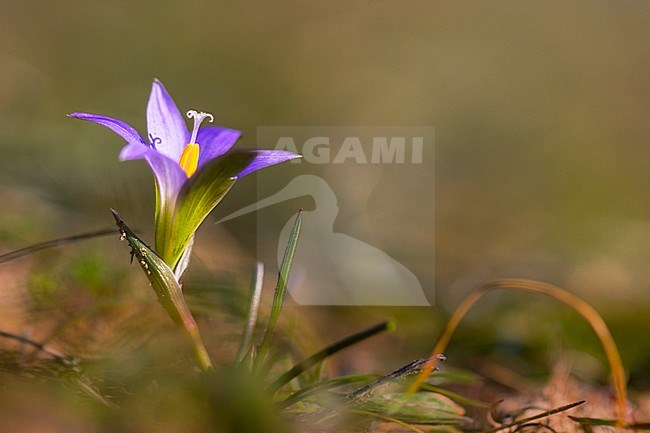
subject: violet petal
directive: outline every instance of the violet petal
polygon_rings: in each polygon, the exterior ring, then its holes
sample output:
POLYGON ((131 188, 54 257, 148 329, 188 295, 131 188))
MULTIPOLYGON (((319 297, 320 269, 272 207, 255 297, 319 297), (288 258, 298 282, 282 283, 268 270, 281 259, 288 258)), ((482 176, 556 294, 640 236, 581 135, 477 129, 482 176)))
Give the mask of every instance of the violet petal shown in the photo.
POLYGON ((241 135, 241 131, 239 131, 227 128, 207 126, 199 129, 196 140, 200 147, 200 153, 198 165, 201 166, 208 161, 220 156, 229 151, 241 135))
POLYGON ((158 194, 161 200, 167 203, 174 203, 179 192, 182 186, 187 180, 185 173, 180 167, 178 163, 147 145, 139 143, 130 143, 121 150, 120 155, 120 160, 126 160, 145 159, 152 170, 158 187, 158 194))
POLYGON ((70 117, 93 122, 103 126, 111 130, 119 135, 129 143, 136 142, 144 143, 144 141, 139 134, 134 128, 122 121, 114 118, 95 114, 75 112, 67 115, 70 117))
POLYGON ((147 124, 149 136, 149 141, 154 145, 155 149, 175 161, 179 161, 184 148, 189 142, 189 134, 184 120, 181 114, 173 100, 160 81, 156 80, 153 83, 149 101, 147 107, 147 124))
POLYGON ((144 159, 148 151, 152 150, 151 146, 138 142, 131 142, 122 148, 119 155, 119 159, 122 161, 131 160, 144 159))
POLYGON ((302 156, 289 151, 277 150, 257 150, 259 151, 254 151, 255 157, 249 165, 237 175, 238 178, 242 177, 253 172, 269 166, 275 165, 293 159, 300 158, 302 156))
POLYGON ((164 208, 169 205, 174 206, 175 201, 182 186, 187 180, 185 173, 180 167, 177 162, 172 160, 164 155, 153 150, 151 150, 146 154, 145 158, 152 170, 157 184, 158 194, 162 202, 160 208, 164 208))

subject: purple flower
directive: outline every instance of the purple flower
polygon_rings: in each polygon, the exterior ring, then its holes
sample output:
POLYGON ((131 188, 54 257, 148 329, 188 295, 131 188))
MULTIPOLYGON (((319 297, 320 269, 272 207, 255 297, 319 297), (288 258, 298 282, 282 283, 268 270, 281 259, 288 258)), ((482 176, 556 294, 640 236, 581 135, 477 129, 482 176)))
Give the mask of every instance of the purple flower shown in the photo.
POLYGON ((175 272, 183 256, 189 252, 195 231, 203 220, 228 191, 236 179, 263 168, 300 157, 292 152, 276 150, 252 150, 231 152, 231 148, 241 135, 240 131, 219 127, 200 127, 203 120, 214 118, 210 114, 189 110, 186 115, 195 121, 191 132, 187 129, 183 116, 161 82, 154 80, 147 108, 147 136, 145 140, 133 127, 120 120, 102 115, 75 112, 68 116, 99 124, 110 129, 122 137, 127 143, 120 152, 120 160, 145 159, 153 172, 156 184, 157 200, 155 217, 156 235, 156 250, 175 272))

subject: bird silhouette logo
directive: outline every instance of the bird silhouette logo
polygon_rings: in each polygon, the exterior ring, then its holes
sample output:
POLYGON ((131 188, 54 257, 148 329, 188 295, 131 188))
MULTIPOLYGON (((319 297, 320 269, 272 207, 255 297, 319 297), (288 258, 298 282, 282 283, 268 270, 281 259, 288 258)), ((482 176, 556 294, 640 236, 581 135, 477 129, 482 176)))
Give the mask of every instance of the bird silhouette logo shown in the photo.
MULTIPOLYGON (((288 285, 288 291, 295 302, 300 305, 326 305, 409 306, 430 306, 417 277, 407 268, 383 251, 354 237, 334 231, 334 223, 338 214, 337 197, 328 183, 321 177, 314 175, 302 175, 294 178, 282 189, 276 193, 223 218, 218 222, 224 222, 297 197, 311 196, 316 204, 314 211, 304 211, 300 240, 288 285)), ((277 252, 278 266, 281 261, 293 221, 290 217, 281 232, 277 252)))

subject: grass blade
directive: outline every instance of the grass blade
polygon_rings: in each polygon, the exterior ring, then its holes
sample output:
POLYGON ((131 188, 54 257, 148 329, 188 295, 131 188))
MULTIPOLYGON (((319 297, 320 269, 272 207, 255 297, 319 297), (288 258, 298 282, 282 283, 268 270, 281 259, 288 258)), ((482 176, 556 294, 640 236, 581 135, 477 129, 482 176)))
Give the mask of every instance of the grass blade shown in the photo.
POLYGON ((485 408, 489 408, 490 404, 477 400, 462 396, 462 395, 452 392, 443 388, 424 383, 421 388, 422 390, 432 392, 443 395, 460 404, 467 406, 471 406, 485 408))
POLYGON ((254 270, 250 300, 245 327, 237 355, 237 362, 241 362, 250 349, 253 335, 258 316, 264 273, 264 264, 261 262, 257 262, 254 270))
POLYGON ((321 381, 299 390, 292 394, 284 400, 277 403, 278 409, 283 410, 317 393, 353 383, 363 382, 367 383, 382 376, 375 374, 364 374, 360 375, 342 376, 327 380, 321 381))
POLYGON ((280 268, 278 279, 274 295, 271 312, 264 336, 255 362, 255 370, 257 371, 264 360, 267 352, 278 320, 283 306, 286 293, 288 279, 294 258, 301 227, 303 210, 300 209, 293 224, 280 268))
MULTIPOLYGON (((352 406, 362 402, 370 398, 378 391, 395 381, 414 374, 420 373, 424 367, 430 362, 431 358, 422 358, 411 362, 387 375, 382 377, 363 387, 347 395, 344 404, 346 406, 352 406)), ((444 361, 445 357, 442 355, 434 355, 434 359, 444 361)))
POLYGON ((376 413, 369 411, 357 409, 353 409, 351 412, 370 417, 374 417, 383 421, 397 424, 413 432, 418 433, 427 433, 422 430, 414 426, 395 418, 388 416, 376 413))
MULTIPOLYGON (((486 294, 498 290, 511 289, 545 295, 558 301, 570 307, 587 321, 600 341, 609 365, 617 403, 617 426, 622 429, 627 423, 627 409, 628 405, 626 377, 622 360, 615 341, 603 318, 591 305, 575 295, 559 287, 550 284, 532 280, 520 279, 502 279, 483 285, 469 294, 455 310, 436 343, 433 350, 433 354, 445 351, 455 331, 464 317, 479 300, 486 294)), ((416 392, 435 368, 437 360, 430 357, 430 361, 426 364, 419 375, 410 386, 409 392, 416 392)))
POLYGON ((43 352, 48 354, 58 361, 65 365, 71 365, 75 363, 75 358, 66 355, 54 349, 49 347, 42 343, 35 341, 23 336, 0 330, 0 337, 5 338, 11 339, 19 342, 23 344, 29 345, 43 352))
POLYGON ((524 419, 518 420, 512 423, 499 426, 492 429, 482 431, 481 433, 495 433, 502 430, 509 429, 527 424, 538 420, 543 419, 562 412, 572 409, 585 403, 585 399, 580 401, 576 402, 559 407, 524 419))
POLYGON ((64 237, 32 245, 0 255, 0 263, 6 262, 31 254, 44 249, 51 248, 83 240, 104 236, 116 234, 116 229, 112 227, 110 228, 101 229, 82 234, 64 237))
MULTIPOLYGON (((342 401, 332 408, 328 408, 312 415, 312 422, 322 423, 342 414, 352 408, 356 408, 363 403, 371 399, 377 392, 402 379, 408 376, 419 373, 430 360, 429 357, 415 360, 384 376, 382 376, 366 385, 344 396, 342 401)), ((436 358, 444 360, 444 356, 438 354, 436 358)))
POLYGON ((354 408, 393 418, 409 424, 446 425, 460 425, 468 422, 469 418, 465 417, 465 409, 450 399, 440 394, 424 392, 413 394, 402 393, 383 393, 378 395, 354 408))
POLYGON ((331 345, 326 347, 318 352, 300 362, 279 377, 267 388, 270 393, 278 391, 283 386, 299 375, 303 372, 322 361, 328 357, 344 349, 371 337, 381 332, 394 330, 395 324, 393 320, 387 320, 362 331, 349 336, 331 345))

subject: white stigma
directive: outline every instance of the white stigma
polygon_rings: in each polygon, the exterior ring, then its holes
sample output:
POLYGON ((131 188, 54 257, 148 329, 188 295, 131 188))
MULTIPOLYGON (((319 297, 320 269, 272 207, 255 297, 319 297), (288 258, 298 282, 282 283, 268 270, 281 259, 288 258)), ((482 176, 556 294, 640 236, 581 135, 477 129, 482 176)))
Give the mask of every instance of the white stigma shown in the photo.
POLYGON ((198 112, 194 110, 189 110, 186 114, 188 118, 194 118, 194 125, 191 136, 190 143, 196 143, 196 140, 199 128, 204 119, 209 118, 209 122, 211 123, 215 120, 212 114, 203 112, 198 112))

